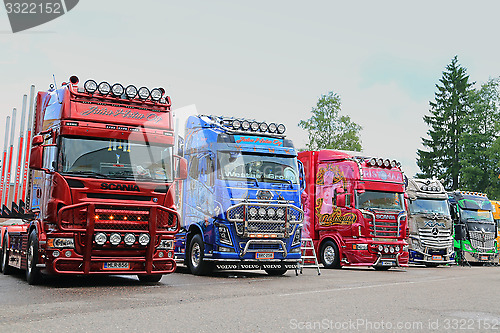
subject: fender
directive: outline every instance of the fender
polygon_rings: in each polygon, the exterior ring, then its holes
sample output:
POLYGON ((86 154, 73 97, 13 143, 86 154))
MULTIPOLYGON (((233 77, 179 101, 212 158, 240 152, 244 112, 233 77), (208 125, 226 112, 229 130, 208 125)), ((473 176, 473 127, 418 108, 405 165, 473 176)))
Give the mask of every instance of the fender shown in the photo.
MULTIPOLYGON (((318 242, 317 243, 316 253, 320 254, 320 250, 323 243, 328 240, 331 240, 335 242, 337 246, 339 251, 339 256, 341 260, 343 256, 343 249, 345 245, 345 243, 339 233, 337 232, 327 231, 329 232, 320 233, 320 238, 318 242)), ((340 260, 341 264, 342 266, 342 260, 341 262, 340 260)))
POLYGON ((194 223, 189 226, 189 231, 188 229, 186 240, 186 248, 188 247, 192 237, 196 234, 200 234, 202 238, 203 242, 205 242, 204 234, 202 230, 198 224, 194 223))

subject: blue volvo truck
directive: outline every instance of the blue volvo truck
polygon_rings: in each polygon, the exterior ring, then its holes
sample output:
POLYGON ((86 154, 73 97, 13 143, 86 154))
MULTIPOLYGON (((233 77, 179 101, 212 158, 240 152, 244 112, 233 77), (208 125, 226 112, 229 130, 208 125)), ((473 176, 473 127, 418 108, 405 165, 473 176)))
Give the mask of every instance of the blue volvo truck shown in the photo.
POLYGON ((183 183, 181 206, 182 226, 175 243, 175 254, 177 261, 184 262, 192 273, 198 275, 208 274, 214 270, 264 270, 271 275, 281 275, 290 269, 296 269, 301 257, 300 247, 302 223, 304 215, 300 205, 300 196, 304 186, 303 169, 297 159, 297 153, 291 141, 285 138, 285 126, 281 124, 258 122, 251 120, 199 115, 188 117, 185 136, 179 150, 188 161, 188 177, 183 183))

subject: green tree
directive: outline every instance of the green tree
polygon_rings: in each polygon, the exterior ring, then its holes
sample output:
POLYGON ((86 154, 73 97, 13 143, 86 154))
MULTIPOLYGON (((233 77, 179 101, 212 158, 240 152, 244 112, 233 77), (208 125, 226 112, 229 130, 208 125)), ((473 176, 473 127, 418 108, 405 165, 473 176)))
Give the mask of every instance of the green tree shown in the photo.
POLYGON ((470 97, 471 112, 467 114, 465 130, 461 139, 464 148, 460 155, 462 166, 460 173, 461 177, 461 187, 466 190, 485 192, 489 195, 493 195, 498 196, 497 189, 499 184, 497 176, 498 167, 500 167, 498 144, 495 143, 498 137, 500 114, 498 107, 498 102, 500 98, 498 90, 499 83, 498 79, 491 79, 482 85, 480 89, 471 92, 470 97))
POLYGON ((320 97, 315 107, 312 108, 312 117, 306 120, 301 120, 298 125, 307 131, 309 140, 307 147, 309 150, 334 149, 360 151, 362 147, 359 135, 362 127, 352 121, 348 115, 340 115, 341 107, 341 99, 339 95, 332 92, 328 92, 320 97))
POLYGON ((440 80, 440 84, 436 84, 435 101, 430 102, 430 115, 424 115, 424 122, 431 127, 427 132, 429 138, 422 138, 422 143, 428 150, 417 150, 417 164, 422 172, 418 177, 436 177, 444 179, 446 188, 459 189, 459 177, 461 166, 460 155, 464 150, 464 144, 463 135, 468 113, 470 109, 469 98, 473 89, 465 68, 460 65, 456 55, 447 66, 440 80))

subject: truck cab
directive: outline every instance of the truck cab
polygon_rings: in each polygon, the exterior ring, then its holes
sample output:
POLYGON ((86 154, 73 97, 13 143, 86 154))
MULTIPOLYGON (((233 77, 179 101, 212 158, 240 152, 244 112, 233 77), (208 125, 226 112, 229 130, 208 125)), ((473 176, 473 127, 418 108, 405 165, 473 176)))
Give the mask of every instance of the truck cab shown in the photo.
POLYGON ((497 263, 499 255, 496 242, 497 230, 495 222, 492 214, 493 208, 491 203, 485 194, 477 192, 463 191, 458 191, 448 192, 448 197, 451 215, 454 223, 455 232, 454 239, 455 254, 456 260, 459 264, 470 263, 477 263, 481 264, 490 263, 497 263))
POLYGON ((283 274, 289 269, 295 269, 300 258, 301 231, 303 212, 300 207, 301 175, 296 152, 291 141, 284 137, 285 125, 214 116, 190 116, 187 121, 185 134, 184 155, 188 162, 188 175, 183 184, 182 205, 182 230, 177 236, 175 248, 177 260, 183 260, 193 274, 206 274, 215 269, 264 269, 268 274, 277 275, 283 274))
POLYGON ((446 264, 454 263, 453 230, 453 223, 450 215, 448 203, 448 195, 440 181, 436 179, 414 179, 408 179, 408 185, 406 191, 408 198, 409 240, 410 250, 409 248, 410 262, 416 264, 423 264, 430 267, 446 264))

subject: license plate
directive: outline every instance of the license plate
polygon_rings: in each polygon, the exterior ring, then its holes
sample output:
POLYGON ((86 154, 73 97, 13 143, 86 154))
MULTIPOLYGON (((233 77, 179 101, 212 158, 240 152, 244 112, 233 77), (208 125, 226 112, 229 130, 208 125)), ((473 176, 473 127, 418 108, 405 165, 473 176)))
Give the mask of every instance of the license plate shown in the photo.
POLYGON ((106 270, 126 270, 130 269, 130 264, 127 262, 104 262, 103 269, 106 270))
POLYGON ((273 259, 274 257, 274 253, 272 252, 257 252, 256 255, 256 259, 273 259))
POLYGON ((484 261, 487 261, 488 260, 488 256, 481 256, 481 258, 480 259, 484 261))
POLYGON ((432 260, 442 260, 442 256, 440 255, 433 255, 432 258, 432 260))
POLYGON ((382 266, 393 266, 393 263, 389 261, 382 261, 382 266))

